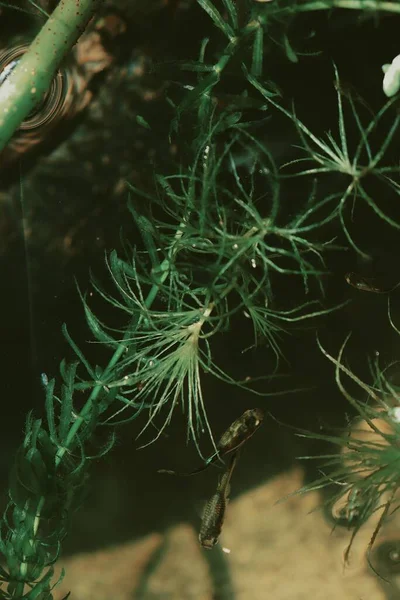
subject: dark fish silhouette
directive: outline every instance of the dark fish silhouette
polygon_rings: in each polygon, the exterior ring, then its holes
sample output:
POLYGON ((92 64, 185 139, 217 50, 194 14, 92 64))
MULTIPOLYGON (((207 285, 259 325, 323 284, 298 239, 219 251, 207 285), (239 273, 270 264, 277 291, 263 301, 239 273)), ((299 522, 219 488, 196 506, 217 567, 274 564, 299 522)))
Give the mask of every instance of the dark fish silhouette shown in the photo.
POLYGON ((400 285, 400 282, 390 287, 386 287, 380 286, 377 280, 373 278, 366 278, 354 272, 350 272, 345 275, 345 279, 348 284, 357 289, 364 291, 381 294, 387 294, 392 292, 396 288, 400 285))
POLYGON ((222 476, 218 484, 216 492, 208 501, 204 509, 202 521, 199 534, 199 541, 201 546, 205 549, 212 549, 217 542, 221 532, 225 516, 226 509, 229 501, 230 485, 230 481, 238 456, 238 452, 235 452, 230 461, 228 468, 222 476))
POLYGON ((259 408, 253 408, 245 411, 238 419, 234 421, 221 437, 216 446, 217 452, 211 455, 202 466, 190 472, 180 472, 164 469, 157 470, 160 473, 183 476, 190 476, 203 471, 208 468, 208 466, 229 453, 240 448, 255 432, 262 423, 264 416, 264 412, 259 408))

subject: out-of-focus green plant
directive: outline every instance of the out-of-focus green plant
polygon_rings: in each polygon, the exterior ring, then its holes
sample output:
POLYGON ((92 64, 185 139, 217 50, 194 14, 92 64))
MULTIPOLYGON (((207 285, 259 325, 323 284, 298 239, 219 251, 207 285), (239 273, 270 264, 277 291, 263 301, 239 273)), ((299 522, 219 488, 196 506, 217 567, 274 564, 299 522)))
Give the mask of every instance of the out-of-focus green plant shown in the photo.
POLYGON ((234 59, 238 60, 240 68, 254 77, 264 76, 263 95, 269 98, 276 94, 276 84, 265 77, 264 58, 266 51, 273 44, 279 45, 289 61, 298 62, 298 56, 290 40, 289 30, 298 15, 305 12, 332 10, 338 8, 363 11, 364 15, 373 17, 386 13, 400 13, 400 5, 396 2, 382 2, 378 0, 323 0, 312 2, 304 0, 274 0, 270 2, 259 2, 252 0, 241 0, 237 3, 233 0, 221 0, 222 7, 218 9, 218 3, 213 0, 197 0, 198 3, 209 16, 219 33, 223 35, 224 42, 215 41, 218 59, 211 64, 206 62, 206 56, 210 40, 205 38, 198 61, 182 61, 178 64, 182 70, 191 71, 199 74, 199 83, 191 88, 177 108, 177 118, 173 123, 175 127, 182 112, 194 107, 204 95, 213 94, 234 59))
POLYGON ((400 450, 398 442, 400 431, 400 398, 399 389, 387 375, 388 367, 382 368, 376 359, 371 363, 373 379, 373 383, 369 385, 364 382, 343 364, 343 354, 350 334, 343 344, 337 358, 330 355, 318 340, 318 344, 322 352, 335 366, 335 378, 339 389, 355 410, 357 415, 341 435, 324 433, 298 432, 297 436, 328 442, 336 446, 337 450, 323 456, 304 456, 299 458, 306 460, 319 460, 322 477, 294 493, 298 494, 328 488, 330 498, 326 501, 325 508, 335 524, 345 526, 352 531, 350 541, 345 553, 345 562, 349 559, 351 547, 355 536, 362 526, 376 513, 379 517, 368 547, 368 561, 375 540, 385 520, 398 508, 400 481, 399 473, 400 459, 400 450), (360 390, 367 394, 366 400, 360 401, 350 394, 343 382, 343 375, 356 383, 360 390))

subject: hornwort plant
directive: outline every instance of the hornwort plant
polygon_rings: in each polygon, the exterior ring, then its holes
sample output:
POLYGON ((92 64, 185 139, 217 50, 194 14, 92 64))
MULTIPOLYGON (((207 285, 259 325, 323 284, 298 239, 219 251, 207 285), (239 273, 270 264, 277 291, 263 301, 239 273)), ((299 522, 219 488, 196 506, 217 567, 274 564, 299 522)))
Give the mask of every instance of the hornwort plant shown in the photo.
MULTIPOLYGON (((153 68, 162 75, 175 68, 179 81, 171 76, 165 104, 170 118, 170 140, 182 143, 175 170, 158 168, 146 190, 130 184, 129 209, 143 242, 140 248, 124 237, 124 255, 110 250, 105 261, 113 293, 93 279, 92 283, 100 298, 121 316, 120 326, 108 325, 91 307, 88 295, 81 293, 85 316, 94 341, 110 352, 105 365, 93 365, 89 355, 78 346, 64 324, 63 333, 75 355, 74 362, 61 361, 59 379, 44 380, 45 396, 43 417, 28 415, 22 444, 17 452, 10 480, 9 501, 1 523, 0 548, 2 557, 0 597, 32 600, 52 598, 54 565, 59 555, 72 512, 79 506, 88 483, 90 461, 111 451, 118 426, 146 415, 146 423, 138 435, 144 445, 157 441, 179 408, 186 414, 188 443, 193 443, 201 457, 204 438, 208 436, 217 451, 201 382, 205 374, 263 397, 297 391, 297 385, 271 392, 266 384, 284 377, 282 335, 291 324, 322 317, 344 305, 325 301, 325 275, 329 273, 326 259, 343 246, 365 259, 369 255, 355 239, 359 205, 365 206, 377 224, 398 232, 400 225, 394 205, 399 195, 398 167, 393 165, 391 154, 398 130, 396 61, 385 68, 385 90, 390 99, 379 107, 366 122, 353 95, 344 92, 339 67, 330 68, 337 98, 337 131, 320 136, 299 118, 275 79, 270 77, 268 59, 278 52, 295 67, 304 53, 297 49, 296 28, 301 29, 300 14, 348 9, 350 13, 367 18, 400 13, 399 2, 366 0, 283 1, 261 2, 254 0, 197 0, 190 9, 207 13, 210 30, 200 45, 198 57, 156 63, 153 68), (272 351, 265 371, 239 380, 215 359, 214 346, 221 333, 232 330, 237 319, 250 323, 255 348, 266 339, 272 351), (263 134, 264 126, 279 116, 295 126, 302 155, 281 165, 263 134), (303 299, 289 307, 279 283, 289 278, 301 281, 303 299), (305 179, 310 188, 293 203, 285 193, 287 181, 294 178, 305 179), (96 429, 106 426, 112 430, 106 445, 94 450, 96 429), (324 177, 334 174, 336 190, 326 189, 324 177), (347 110, 352 118, 352 134, 348 134, 347 110), (142 198, 148 202, 146 211, 139 207, 142 198)), ((339 435, 298 433, 338 445, 339 451, 321 458, 331 471, 299 492, 334 485, 340 487, 329 505, 341 499, 340 519, 354 529, 352 538, 374 512, 383 509, 372 543, 395 502, 398 488, 398 392, 377 363, 374 385, 366 385, 342 363, 343 348, 335 360, 318 341, 323 354, 336 365, 336 384, 374 437, 366 439, 346 431, 339 435), (342 374, 351 377, 375 402, 356 400, 342 384, 342 374)), ((61 0, 28 51, 0 86, 0 151, 26 115, 32 111, 60 61, 92 13, 96 3, 81 0, 78 12, 75 0, 61 0), (48 45, 59 28, 66 32, 67 45, 61 38, 49 65, 48 45)), ((140 116, 139 122, 150 129, 153 125, 140 116)), ((3 9, 16 8, 1 2, 3 9)))

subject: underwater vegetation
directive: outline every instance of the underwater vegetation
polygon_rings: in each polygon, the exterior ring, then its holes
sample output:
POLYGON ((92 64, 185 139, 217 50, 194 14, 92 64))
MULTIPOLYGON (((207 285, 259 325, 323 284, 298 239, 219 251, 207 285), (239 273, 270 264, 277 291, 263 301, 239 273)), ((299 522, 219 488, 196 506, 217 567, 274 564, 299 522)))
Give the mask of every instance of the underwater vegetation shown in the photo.
MULTIPOLYGON (((340 431, 296 429, 298 436, 324 443, 334 450, 298 458, 318 462, 320 476, 297 491, 329 490, 322 507, 334 524, 352 530, 344 561, 349 561, 352 539, 372 515, 381 515, 367 551, 369 555, 382 525, 398 506, 400 446, 400 391, 393 374, 399 361, 394 347, 391 356, 370 358, 367 377, 356 375, 344 354, 350 343, 351 326, 342 340, 326 340, 326 322, 340 315, 366 292, 379 295, 388 306, 386 322, 399 335, 397 323, 399 274, 391 264, 381 271, 375 268, 377 254, 398 243, 400 221, 398 57, 377 55, 375 80, 366 82, 370 103, 357 93, 360 78, 331 56, 324 62, 324 82, 294 76, 303 61, 320 61, 318 29, 338 16, 337 26, 356 27, 365 22, 384 27, 387 15, 399 25, 400 2, 366 0, 272 1, 242 0, 196 0, 173 4, 173 11, 188 11, 201 23, 186 56, 153 56, 152 73, 163 82, 163 115, 168 125, 161 134, 149 114, 135 114, 138 126, 161 137, 170 150, 164 161, 155 160, 144 186, 128 180, 126 203, 137 238, 122 229, 119 249, 108 248, 105 260, 106 278, 92 275, 89 283, 79 282, 78 291, 92 344, 77 342, 68 323, 62 329, 70 359, 61 358, 57 378, 42 374, 43 414, 29 413, 10 477, 9 500, 0 527, 0 598, 40 600, 52 598, 54 569, 73 514, 83 502, 89 484, 91 463, 111 452, 121 426, 131 424, 141 448, 158 442, 178 412, 185 416, 187 444, 194 445, 203 466, 188 473, 163 469, 164 474, 191 475, 226 457, 225 470, 205 509, 199 540, 203 547, 212 549, 220 534, 229 497, 230 481, 242 445, 257 431, 272 399, 310 389, 315 382, 298 381, 291 371, 286 341, 299 330, 312 332, 313 342, 327 361, 333 363, 332 382, 347 401, 351 418, 340 431), (237 418, 217 440, 203 381, 214 378, 228 390, 240 389, 250 406, 259 405, 237 418), (220 345, 228 334, 236 338, 242 352, 262 353, 262 361, 240 368, 231 367, 229 343, 221 360, 220 345), (340 278, 343 293, 332 292, 332 267, 338 255, 344 263, 340 278), (278 71, 290 67, 290 84, 278 71), (297 110, 296 93, 308 99, 297 110), (304 21, 304 13, 316 19, 311 25, 304 21)), ((32 14, 43 25, 28 51, 0 79, 0 153, 34 109, 62 61, 100 4, 89 0, 34 3, 28 0, 19 7, 0 1, 0 14, 17 9, 32 14)))
MULTIPOLYGON (((372 385, 367 385, 343 365, 342 356, 350 334, 342 346, 337 358, 332 357, 318 342, 321 351, 335 366, 335 378, 340 391, 354 408, 357 415, 349 424, 346 431, 339 436, 305 432, 298 432, 297 436, 330 441, 338 450, 317 459, 322 460, 321 477, 296 493, 329 488, 329 496, 323 508, 334 524, 346 527, 353 532, 344 554, 345 563, 349 561, 351 547, 355 536, 359 530, 375 513, 379 513, 379 519, 370 541, 367 556, 369 562, 370 554, 377 536, 386 518, 394 513, 399 506, 398 501, 399 480, 397 475, 399 460, 398 432, 399 424, 399 399, 398 386, 392 383, 389 374, 390 365, 385 369, 381 368, 376 359, 371 366, 376 378, 372 385), (361 403, 348 391, 343 381, 344 375, 357 384, 358 388, 367 394, 367 401, 361 403)), ((318 457, 304 456, 304 460, 314 460, 318 457)), ((370 562, 370 566, 374 570, 374 565, 370 562)))

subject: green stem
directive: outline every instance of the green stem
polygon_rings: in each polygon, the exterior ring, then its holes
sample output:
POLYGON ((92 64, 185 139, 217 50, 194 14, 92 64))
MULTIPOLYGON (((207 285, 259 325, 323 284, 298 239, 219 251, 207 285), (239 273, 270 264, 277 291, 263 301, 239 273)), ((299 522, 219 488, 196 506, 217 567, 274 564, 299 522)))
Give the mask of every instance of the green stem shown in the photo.
POLYGON ((39 102, 49 87, 53 77, 62 59, 71 49, 83 32, 87 24, 101 0, 60 0, 59 4, 11 73, 0 87, 0 152, 24 119, 39 102))
POLYGON ((298 12, 302 12, 322 10, 328 10, 334 8, 338 8, 358 10, 400 13, 400 4, 396 2, 377 0, 317 0, 313 2, 307 2, 304 4, 297 4, 294 6, 286 8, 289 11, 298 12))
MULTIPOLYGON (((68 449, 71 441, 72 441, 92 409, 93 401, 95 401, 103 386, 102 384, 98 384, 93 389, 87 401, 69 432, 64 446, 59 448, 55 458, 56 467, 59 466, 65 453, 68 449)), ((160 269, 161 274, 159 278, 159 283, 153 284, 145 301, 146 308, 150 308, 158 293, 160 286, 164 282, 168 275, 171 261, 168 257, 161 262, 160 269)), ((106 377, 108 373, 115 366, 125 351, 126 347, 124 343, 124 339, 132 337, 131 325, 127 329, 122 342, 118 347, 109 362, 103 373, 106 377)), ((182 230, 183 224, 182 222, 175 236, 176 241, 182 236, 182 230)), ((136 324, 136 328, 140 325, 140 320, 136 324)))

